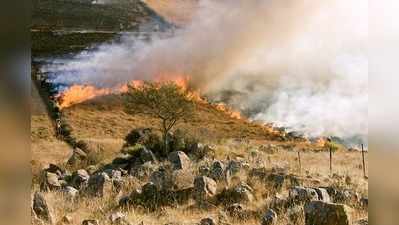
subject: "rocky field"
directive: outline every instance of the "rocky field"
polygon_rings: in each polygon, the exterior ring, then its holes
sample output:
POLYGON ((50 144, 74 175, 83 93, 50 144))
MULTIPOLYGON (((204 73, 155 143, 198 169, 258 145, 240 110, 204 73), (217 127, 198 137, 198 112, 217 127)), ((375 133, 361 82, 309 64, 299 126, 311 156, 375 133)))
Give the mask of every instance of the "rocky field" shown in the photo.
MULTIPOLYGON (((193 117, 178 124, 168 136, 168 151, 164 150, 157 119, 148 116, 127 114, 124 110, 121 95, 104 96, 62 109, 56 107, 53 87, 42 78, 37 69, 47 62, 40 57, 69 56, 103 42, 114 41, 124 32, 136 32, 139 26, 153 20, 162 25, 173 23, 181 27, 190 19, 198 1, 138 1, 132 0, 110 1, 106 4, 82 0, 34 1, 34 9, 32 29, 32 53, 34 57, 32 66, 31 165, 32 171, 31 200, 31 224, 54 224, 99 225, 117 224, 148 225, 236 225, 240 224, 281 225, 368 225, 368 171, 364 177, 361 152, 324 139, 309 140, 295 133, 235 117, 207 102, 196 102, 193 117), (331 171, 329 149, 334 146, 331 171)), ((368 164, 367 151, 364 160, 368 164)), ((159 27, 152 25, 152 29, 159 27)))

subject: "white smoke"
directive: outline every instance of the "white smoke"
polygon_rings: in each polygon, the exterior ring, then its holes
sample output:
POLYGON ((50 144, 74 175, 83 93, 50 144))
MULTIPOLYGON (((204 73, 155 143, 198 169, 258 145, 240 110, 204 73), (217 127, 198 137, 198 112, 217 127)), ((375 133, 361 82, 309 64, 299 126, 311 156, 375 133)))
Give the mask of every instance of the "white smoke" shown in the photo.
POLYGON ((158 74, 183 74, 192 76, 192 85, 215 100, 220 99, 244 111, 253 119, 271 122, 304 132, 310 136, 333 135, 347 138, 355 136, 359 136, 365 140, 368 132, 367 116, 368 112, 368 78, 367 37, 368 30, 367 1, 359 0, 322 0, 318 1, 304 0, 242 0, 220 1, 202 0, 191 24, 175 32, 171 37, 163 38, 153 36, 151 42, 142 41, 133 36, 126 36, 122 43, 102 45, 97 51, 83 53, 74 60, 46 69, 56 73, 54 82, 66 84, 90 84, 98 86, 112 86, 135 79, 151 79, 158 74))

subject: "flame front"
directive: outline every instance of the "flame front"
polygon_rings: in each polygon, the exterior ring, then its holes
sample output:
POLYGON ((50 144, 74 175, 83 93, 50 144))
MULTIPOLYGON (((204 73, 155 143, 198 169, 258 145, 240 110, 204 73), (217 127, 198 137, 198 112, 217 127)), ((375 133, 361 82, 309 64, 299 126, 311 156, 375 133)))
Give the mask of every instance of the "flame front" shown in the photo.
MULTIPOLYGON (((62 92, 56 96, 58 103, 59 108, 66 108, 71 106, 100 96, 119 93, 124 93, 128 91, 128 86, 130 85, 136 88, 138 88, 144 84, 144 80, 133 80, 126 84, 112 88, 98 88, 94 86, 88 85, 73 85, 62 92)), ((188 92, 188 98, 198 103, 210 103, 202 97, 199 90, 189 90, 190 77, 186 75, 180 74, 172 74, 162 73, 155 76, 155 82, 163 83, 166 82, 174 82, 178 86, 188 92)), ((218 103, 211 105, 217 109, 217 110, 225 113, 232 118, 237 119, 242 119, 241 113, 232 109, 226 105, 222 103, 218 103)))

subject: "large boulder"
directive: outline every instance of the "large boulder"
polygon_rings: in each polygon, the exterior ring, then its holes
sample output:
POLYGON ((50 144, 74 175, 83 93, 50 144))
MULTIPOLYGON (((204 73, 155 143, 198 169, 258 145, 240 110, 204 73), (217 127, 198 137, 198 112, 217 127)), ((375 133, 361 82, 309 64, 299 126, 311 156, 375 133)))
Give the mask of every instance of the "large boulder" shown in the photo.
POLYGON ((39 219, 47 223, 52 224, 54 223, 54 216, 50 207, 46 199, 42 193, 36 192, 33 197, 33 201, 32 208, 34 213, 37 217, 39 219))
POLYGON ((312 201, 305 204, 304 208, 305 216, 305 224, 308 225, 352 225, 351 214, 351 209, 347 206, 342 204, 338 204, 328 203, 321 201, 312 201))
POLYGON ((173 165, 173 169, 177 170, 182 169, 189 169, 191 165, 191 161, 187 155, 183 152, 181 151, 177 151, 169 154, 168 159, 171 163, 173 165))
POLYGON ((272 225, 277 223, 277 216, 276 212, 275 212, 271 209, 270 209, 263 215, 261 224, 264 225, 272 225))
POLYGON ((200 177, 196 177, 194 181, 194 197, 197 202, 203 202, 208 200, 214 196, 216 195, 217 187, 217 186, 216 182, 212 179, 208 177, 202 176, 198 176, 200 177))

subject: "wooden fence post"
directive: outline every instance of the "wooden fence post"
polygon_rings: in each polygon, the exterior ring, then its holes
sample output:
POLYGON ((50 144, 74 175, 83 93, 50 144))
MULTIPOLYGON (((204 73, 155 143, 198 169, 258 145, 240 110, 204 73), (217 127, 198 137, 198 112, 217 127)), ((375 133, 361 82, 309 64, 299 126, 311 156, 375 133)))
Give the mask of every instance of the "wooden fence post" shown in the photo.
POLYGON ((300 175, 302 170, 301 162, 301 158, 300 151, 299 149, 297 153, 298 155, 299 169, 300 175))
POLYGON ((362 155, 362 159, 363 169, 364 178, 366 178, 366 170, 365 163, 364 150, 364 146, 365 145, 361 144, 362 155))
POLYGON ((329 151, 330 155, 329 153, 330 157, 330 176, 332 176, 332 146, 329 146, 329 151))

